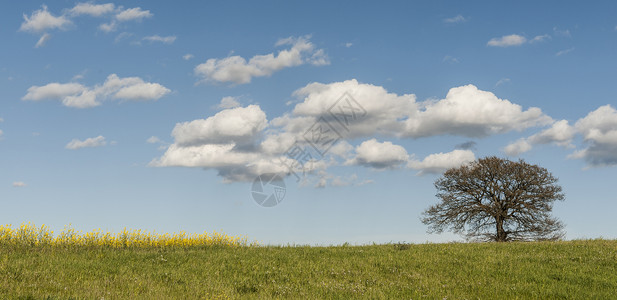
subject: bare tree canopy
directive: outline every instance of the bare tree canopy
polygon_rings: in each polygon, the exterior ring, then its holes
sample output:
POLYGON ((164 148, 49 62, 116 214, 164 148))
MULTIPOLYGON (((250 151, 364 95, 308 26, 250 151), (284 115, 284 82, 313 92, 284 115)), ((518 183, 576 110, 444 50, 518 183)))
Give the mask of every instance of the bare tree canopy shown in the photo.
POLYGON ((442 233, 444 230, 466 235, 468 239, 500 241, 533 240, 555 240, 563 237, 563 223, 550 215, 554 201, 565 199, 561 186, 557 185, 558 179, 545 169, 536 165, 529 164, 522 160, 512 161, 492 156, 480 159, 474 162, 448 170, 434 182, 440 202, 428 208, 423 214, 422 222, 429 226, 429 232, 442 233))

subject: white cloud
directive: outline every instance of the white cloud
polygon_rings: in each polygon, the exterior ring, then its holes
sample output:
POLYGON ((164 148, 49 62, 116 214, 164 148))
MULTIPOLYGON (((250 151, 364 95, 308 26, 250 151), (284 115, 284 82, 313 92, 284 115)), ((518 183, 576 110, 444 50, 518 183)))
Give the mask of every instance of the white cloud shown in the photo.
POLYGON ((514 34, 510 35, 503 36, 499 38, 494 38, 490 40, 487 44, 489 46, 500 47, 504 47, 519 46, 527 42, 526 38, 520 35, 514 34))
POLYGON ((554 27, 553 30, 554 34, 558 36, 567 37, 571 37, 571 35, 570 31, 566 29, 567 30, 561 30, 556 27, 554 27))
POLYGON ((218 108, 226 109, 239 107, 241 105, 240 104, 236 99, 235 97, 228 96, 222 98, 218 106, 218 108))
POLYGON ((78 94, 87 89, 84 86, 78 83, 68 83, 64 84, 56 83, 50 83, 44 86, 33 86, 28 89, 27 95, 22 98, 22 100, 32 100, 37 101, 45 99, 59 99, 64 98, 68 96, 78 94))
POLYGON ((48 30, 55 29, 64 29, 72 23, 66 16, 54 16, 47 10, 47 6, 43 5, 42 8, 33 12, 29 18, 26 14, 23 15, 24 21, 20 27, 20 31, 23 31, 35 33, 43 33, 48 30))
POLYGON ((551 36, 547 34, 543 34, 545 35, 539 35, 534 37, 533 39, 529 40, 529 43, 535 43, 544 41, 551 38, 551 36))
POLYGON ((154 15, 148 10, 143 10, 139 7, 134 7, 136 8, 132 8, 124 10, 118 13, 115 17, 118 21, 122 22, 131 21, 140 21, 146 18, 152 17, 154 15))
MULTIPOLYGON (((539 109, 534 107, 524 111, 521 106, 496 97, 493 93, 480 90, 472 84, 450 89, 445 99, 417 102, 414 94, 398 95, 389 93, 383 87, 359 83, 355 79, 330 84, 312 83, 294 92, 296 96, 303 97, 304 101, 296 105, 293 112, 296 117, 331 118, 327 111, 339 97, 348 91, 356 103, 368 113, 361 118, 349 119, 349 137, 365 136, 383 134, 400 137, 419 137, 441 135, 456 135, 472 137, 481 137, 516 130, 522 130, 534 126, 551 124, 552 120, 539 109)), ((295 122, 308 123, 295 118, 275 119, 285 126, 303 128, 295 126, 295 122)), ((291 129, 287 131, 296 132, 291 129)))
POLYGON ((162 143, 162 142, 159 138, 155 136, 152 136, 146 140, 146 142, 151 144, 162 143))
POLYGON ((26 187, 27 185, 27 184, 21 181, 15 181, 17 182, 13 182, 12 185, 14 187, 26 187))
POLYGON ((353 159, 348 161, 347 164, 353 164, 367 166, 376 169, 390 169, 399 167, 410 160, 406 149, 399 145, 395 145, 389 141, 379 142, 375 139, 365 141, 356 147, 356 157, 353 159))
POLYGON ((454 63, 458 63, 459 61, 458 59, 449 55, 446 55, 443 59, 442 61, 445 62, 454 63))
MULTIPOLYGON (((86 3, 78 3, 73 7, 69 9, 65 9, 63 15, 55 16, 47 10, 47 6, 43 5, 41 9, 35 11, 29 16, 23 15, 24 21, 21 25, 19 30, 22 31, 40 34, 42 35, 37 42, 36 47, 41 47, 49 40, 51 36, 47 31, 58 29, 64 30, 74 23, 70 19, 79 16, 102 17, 106 17, 108 21, 99 25, 98 29, 105 32, 111 32, 117 30, 120 23, 130 21, 139 21, 154 16, 149 10, 144 10, 139 7, 126 9, 121 7, 116 7, 113 3, 97 4, 88 2, 86 3)), ((171 43, 175 37, 164 37, 160 42, 171 43)))
POLYGON ((345 43, 345 47, 348 48, 352 47, 353 45, 354 44, 350 42, 346 42, 348 43, 345 43))
POLYGON ((203 81, 223 82, 232 82, 238 84, 243 84, 250 83, 253 77, 257 77, 270 76, 274 73, 283 69, 309 63, 315 65, 324 65, 329 64, 328 58, 322 49, 315 49, 315 46, 309 41, 309 37, 290 38, 282 39, 277 42, 275 46, 290 45, 291 48, 279 51, 276 55, 272 53, 264 55, 257 55, 248 60, 240 56, 231 56, 221 59, 212 58, 194 68, 195 75, 201 77, 203 81))
POLYGON ((419 170, 418 175, 423 175, 429 173, 441 173, 448 169, 460 166, 460 165, 474 161, 475 157, 474 153, 470 150, 464 150, 459 149, 449 152, 432 154, 426 157, 421 161, 411 159, 407 166, 413 169, 419 170))
POLYGON ((570 157, 583 159, 592 167, 603 166, 617 165, 617 110, 610 105, 606 105, 600 107, 575 123, 575 127, 583 136, 584 140, 589 146, 582 150, 576 152, 570 157))
POLYGON ((574 51, 575 48, 571 48, 563 50, 557 52, 555 55, 557 56, 561 56, 569 53, 573 51, 574 51))
POLYGON ((97 85, 91 88, 82 85, 78 83, 52 83, 42 86, 33 86, 28 89, 27 93, 21 100, 41 101, 46 99, 59 100, 67 107, 85 108, 92 107, 100 105, 102 101, 109 98, 113 99, 138 100, 156 100, 171 92, 167 88, 157 83, 144 82, 140 77, 129 77, 121 78, 114 74, 110 74, 102 85, 97 85))
MULTIPOLYGON (((132 36, 133 36, 133 34, 128 32, 123 32, 121 33, 120 33, 115 37, 114 42, 117 43, 132 36)), ((102 26, 102 25, 98 28, 102 30, 100 27, 102 26)))
POLYGON ((48 33, 44 33, 40 38, 37 43, 36 42, 35 48, 38 48, 44 46, 47 41, 51 38, 51 35, 48 33))
POLYGON ((112 3, 101 4, 85 3, 78 3, 71 9, 70 9, 69 13, 74 16, 85 15, 89 15, 95 17, 97 17, 113 12, 116 6, 112 3))
POLYGON ((120 12, 116 13, 113 19, 107 23, 100 24, 98 28, 102 31, 109 33, 117 30, 120 22, 136 21, 139 22, 146 18, 152 17, 154 15, 148 10, 144 10, 139 7, 134 8, 124 9, 125 10, 120 9, 120 12))
POLYGON ((3 118, 0 118, 0 123, 5 121, 4 120, 3 118))
POLYGON ((176 40, 176 36, 169 36, 163 37, 158 35, 154 35, 152 36, 148 36, 143 38, 143 40, 149 41, 152 42, 160 42, 166 44, 171 44, 176 40))
POLYGON ((245 145, 252 144, 267 124, 266 114, 256 105, 250 105, 246 107, 239 107, 222 111, 209 118, 176 124, 172 132, 176 144, 180 146, 212 144, 224 144, 245 145))
POLYGON ((515 142, 508 145, 502 149, 507 155, 514 156, 519 156, 519 155, 528 151, 532 149, 532 146, 527 139, 521 138, 515 142))
POLYGON ((96 136, 98 137, 91 138, 87 138, 87 139, 82 141, 77 139, 74 139, 68 143, 65 147, 67 149, 72 150, 76 150, 81 148, 92 147, 101 147, 106 145, 106 141, 104 137, 102 136, 96 136))
POLYGON ((189 60, 195 57, 193 56, 195 55, 188 53, 184 55, 181 57, 185 60, 189 60))
POLYGON ((507 83, 511 81, 509 78, 503 78, 498 81, 497 82, 495 85, 495 86, 499 86, 503 84, 507 83))
POLYGON ((561 121, 554 122, 551 127, 529 137, 520 139, 515 142, 508 145, 502 149, 507 155, 514 156, 518 156, 521 154, 531 150, 534 145, 547 144, 555 144, 559 146, 568 148, 573 147, 572 142, 573 138, 575 137, 576 131, 574 127, 570 126, 567 120, 559 120, 561 121))
POLYGON ((556 122, 549 128, 537 134, 532 135, 527 139, 533 144, 545 144, 554 143, 560 146, 567 147, 572 147, 571 143, 575 135, 576 131, 574 127, 570 126, 567 120, 561 120, 556 122))
POLYGON ((460 15, 454 16, 456 17, 447 18, 443 20, 446 23, 461 23, 467 21, 467 19, 463 17, 463 16, 459 14, 460 15))
POLYGON ((2 130, 0 130, 0 136, 1 138, 3 134, 4 134, 2 130))
MULTIPOLYGON (((380 86, 358 83, 355 79, 327 84, 311 83, 293 93, 299 100, 293 110, 268 121, 265 113, 257 104, 239 108, 230 100, 221 102, 227 108, 210 117, 177 124, 172 132, 174 141, 162 156, 152 161, 150 166, 177 166, 213 169, 227 182, 236 181, 250 181, 262 172, 290 174, 290 170, 281 161, 291 164, 295 160, 286 156, 293 145, 306 146, 305 133, 322 118, 335 125, 344 134, 344 139, 330 148, 325 156, 312 156, 319 161, 311 161, 305 172, 319 177, 318 186, 345 184, 343 180, 327 173, 327 167, 358 165, 378 169, 391 169, 399 167, 406 167, 418 170, 419 174, 436 173, 475 159, 472 142, 464 149, 430 155, 422 160, 412 159, 405 148, 382 137, 407 138, 416 138, 441 135, 452 135, 478 137, 550 124, 553 120, 534 107, 524 111, 521 106, 499 98, 487 91, 482 91, 471 85, 452 88, 444 99, 417 102, 414 94, 399 95, 389 92, 380 86), (355 120, 350 112, 345 128, 327 112, 339 98, 346 107, 350 105, 357 108, 355 120), (350 145, 357 138, 365 141, 357 145, 350 145)), ((296 164, 292 171, 302 173, 302 169, 296 164)), ((303 181, 302 185, 314 185, 309 183, 303 181)))
POLYGON ((109 23, 103 23, 98 26, 99 30, 103 31, 108 33, 117 30, 117 26, 118 24, 114 21, 113 21, 109 23))
POLYGON ((499 99, 491 92, 483 91, 472 85, 468 85, 450 89, 445 99, 424 104, 425 109, 409 117, 405 122, 406 127, 404 132, 405 136, 415 137, 445 134, 473 137, 479 137, 516 130, 522 130, 533 126, 544 125, 551 122, 551 118, 543 114, 539 108, 532 107, 524 112, 521 106, 504 99, 499 99))

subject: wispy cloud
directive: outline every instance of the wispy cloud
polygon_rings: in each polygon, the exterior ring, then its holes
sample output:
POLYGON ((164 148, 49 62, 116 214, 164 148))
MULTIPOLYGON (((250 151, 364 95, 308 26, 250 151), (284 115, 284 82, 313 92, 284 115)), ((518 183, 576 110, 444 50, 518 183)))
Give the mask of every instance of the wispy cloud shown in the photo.
POLYGON ((160 42, 166 44, 171 44, 176 40, 176 36, 167 36, 163 37, 158 35, 154 35, 152 36, 147 36, 142 39, 143 40, 151 42, 160 42))
POLYGON ((556 27, 553 27, 553 31, 556 36, 569 37, 571 37, 571 35, 570 31, 566 29, 567 30, 561 30, 556 27))
POLYGON ((512 35, 508 35, 497 38, 492 38, 487 44, 488 46, 499 47, 505 47, 518 46, 522 45, 527 42, 527 39, 523 36, 515 34, 510 34, 512 35))
POLYGON ((442 61, 444 62, 453 63, 459 63, 459 60, 456 58, 452 56, 448 55, 446 55, 443 59, 442 61))
POLYGON ((576 49, 572 47, 572 48, 567 49, 559 51, 554 55, 558 56, 561 56, 569 53, 575 50, 576 49))
POLYGON ((503 84, 507 83, 511 81, 509 78, 503 78, 498 81, 497 82, 495 85, 495 86, 499 86, 503 84))
POLYGON ((27 185, 27 184, 21 181, 15 181, 17 182, 13 182, 12 185, 12 186, 17 188, 22 187, 26 187, 27 185))
POLYGON ((82 141, 77 139, 74 139, 65 146, 65 148, 71 150, 75 150, 83 148, 94 147, 101 147, 106 145, 107 143, 105 137, 101 136, 99 136, 92 138, 88 138, 82 141))
POLYGON ((467 21, 467 19, 461 15, 459 13, 459 15, 449 18, 444 19, 443 21, 446 23, 461 23, 467 21))
POLYGON ((533 39, 529 40, 529 43, 533 43, 542 42, 546 40, 551 38, 551 36, 547 34, 543 34, 545 35, 539 35, 534 37, 533 39))

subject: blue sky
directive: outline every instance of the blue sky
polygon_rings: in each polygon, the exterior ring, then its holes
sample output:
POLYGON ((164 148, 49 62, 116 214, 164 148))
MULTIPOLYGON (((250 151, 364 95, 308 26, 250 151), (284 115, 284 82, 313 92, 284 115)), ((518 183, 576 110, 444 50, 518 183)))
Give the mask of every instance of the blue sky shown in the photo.
POLYGON ((617 76, 617 3, 606 1, 592 5, 559 1, 504 3, 484 0, 465 4, 455 1, 367 3, 347 2, 213 2, 177 4, 161 1, 91 2, 58 1, 47 2, 22 1, 0 4, 0 181, 0 222, 16 225, 29 221, 59 229, 69 223, 80 230, 136 228, 168 232, 183 230, 194 232, 220 230, 268 243, 328 244, 403 241, 414 242, 454 240, 458 236, 428 234, 419 217, 423 210, 436 201, 433 183, 443 170, 490 154, 540 164, 560 179, 567 201, 555 203, 554 214, 566 224, 567 238, 617 237, 617 219, 613 218, 617 202, 613 187, 617 173, 617 96, 614 87, 617 76), (339 128, 341 140, 323 156, 315 154, 302 170, 296 165, 300 180, 292 175, 285 178, 286 194, 281 204, 267 208, 257 205, 250 194, 253 179, 263 173, 290 173, 282 162, 295 162, 286 155, 295 142, 309 152, 305 133, 322 117, 339 127, 327 110, 345 93, 367 112, 339 128))

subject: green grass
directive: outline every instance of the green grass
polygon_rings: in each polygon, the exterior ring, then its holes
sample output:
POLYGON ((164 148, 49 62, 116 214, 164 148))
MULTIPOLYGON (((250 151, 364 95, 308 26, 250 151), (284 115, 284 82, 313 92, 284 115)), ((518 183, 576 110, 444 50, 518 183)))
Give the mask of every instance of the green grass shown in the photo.
POLYGON ((173 299, 278 298, 311 299, 318 298, 339 299, 362 298, 419 299, 530 299, 617 299, 617 240, 586 240, 559 242, 444 244, 399 244, 364 246, 312 247, 227 247, 221 246, 182 249, 162 248, 140 249, 28 247, 0 245, 0 299, 141 299, 169 298, 173 299))

